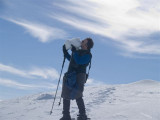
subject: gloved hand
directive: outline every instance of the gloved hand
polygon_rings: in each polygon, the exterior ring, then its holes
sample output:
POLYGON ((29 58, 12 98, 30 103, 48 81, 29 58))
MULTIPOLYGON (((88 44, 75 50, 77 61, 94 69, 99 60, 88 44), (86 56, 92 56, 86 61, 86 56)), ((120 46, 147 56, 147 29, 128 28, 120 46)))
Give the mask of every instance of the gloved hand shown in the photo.
POLYGON ((67 51, 65 45, 63 45, 63 49, 64 57, 67 53, 67 51))
POLYGON ((71 49, 72 52, 76 51, 76 49, 71 43, 72 48, 71 49))

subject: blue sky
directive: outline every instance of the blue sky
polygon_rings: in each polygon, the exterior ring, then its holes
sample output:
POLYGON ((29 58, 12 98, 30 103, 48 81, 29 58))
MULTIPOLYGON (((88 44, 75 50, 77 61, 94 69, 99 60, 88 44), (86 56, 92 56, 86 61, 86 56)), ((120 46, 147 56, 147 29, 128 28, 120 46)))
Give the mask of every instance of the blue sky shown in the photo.
MULTIPOLYGON (((55 87, 56 87, 60 72, 63 59, 62 47, 65 41, 72 38, 78 37, 82 40, 90 36, 94 41, 95 44, 92 50, 93 57, 92 66, 90 73, 90 77, 87 84, 89 85, 100 84, 124 84, 146 79, 150 79, 160 81, 160 11, 160 1, 156 0, 82 0, 80 1, 70 0, 13 0, 1 0, 0 3, 0 99, 8 99, 35 93, 47 91, 54 91, 55 87)), ((64 73, 67 70, 68 62, 66 61, 64 69, 64 73)))

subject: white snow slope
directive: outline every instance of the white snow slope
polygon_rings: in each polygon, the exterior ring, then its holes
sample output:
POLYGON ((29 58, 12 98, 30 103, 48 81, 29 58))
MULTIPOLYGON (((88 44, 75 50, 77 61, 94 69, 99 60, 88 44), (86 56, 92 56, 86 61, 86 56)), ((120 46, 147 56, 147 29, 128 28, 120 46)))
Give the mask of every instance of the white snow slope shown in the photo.
MULTIPOLYGON (((84 96, 84 100, 86 105, 87 115, 93 120, 160 120, 160 83, 152 80, 143 80, 134 83, 121 85, 107 85, 91 86, 85 87, 84 96)), ((62 115, 62 103, 60 107, 58 105, 60 92, 59 91, 53 111, 52 115, 49 115, 51 108, 53 100, 54 93, 43 93, 25 97, 19 98, 13 100, 3 101, 0 102, 0 120, 59 120, 62 115)), ((78 110, 77 106, 75 101, 71 101, 71 108, 70 112, 72 117, 76 117, 78 110)))

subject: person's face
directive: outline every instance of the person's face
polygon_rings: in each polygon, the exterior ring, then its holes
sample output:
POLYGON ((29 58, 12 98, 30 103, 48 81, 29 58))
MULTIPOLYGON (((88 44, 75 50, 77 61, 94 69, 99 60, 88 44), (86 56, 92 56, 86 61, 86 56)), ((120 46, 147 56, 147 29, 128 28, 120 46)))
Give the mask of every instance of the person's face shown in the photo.
POLYGON ((82 40, 81 44, 81 48, 85 50, 87 50, 87 45, 88 41, 89 40, 85 39, 83 40, 82 40))

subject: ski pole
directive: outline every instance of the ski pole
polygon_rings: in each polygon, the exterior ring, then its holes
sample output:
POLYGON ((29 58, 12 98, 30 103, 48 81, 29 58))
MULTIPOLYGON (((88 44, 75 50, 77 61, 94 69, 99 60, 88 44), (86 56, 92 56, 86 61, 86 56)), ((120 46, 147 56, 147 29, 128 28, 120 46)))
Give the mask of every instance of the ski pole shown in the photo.
MULTIPOLYGON (((70 66, 73 54, 73 52, 72 52, 69 65, 70 66)), ((61 98, 60 96, 60 100, 58 105, 60 106, 61 105, 61 101, 62 97, 61 98)), ((69 68, 68 66, 68 70, 69 72, 69 68)), ((62 96, 62 92, 61 95, 62 96)))
POLYGON ((65 56, 64 58, 61 71, 60 76, 58 82, 57 88, 56 91, 53 102, 52 107, 50 113, 51 116, 52 112, 54 105, 57 93, 60 81, 62 72, 64 66, 65 60, 65 56))

